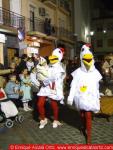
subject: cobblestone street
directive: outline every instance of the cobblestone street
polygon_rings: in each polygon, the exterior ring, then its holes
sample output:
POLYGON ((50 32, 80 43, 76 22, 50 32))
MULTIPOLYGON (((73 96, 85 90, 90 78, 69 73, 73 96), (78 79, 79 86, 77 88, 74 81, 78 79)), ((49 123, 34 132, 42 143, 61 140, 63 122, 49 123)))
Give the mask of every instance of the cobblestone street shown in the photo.
MULTIPOLYGON (((19 143, 30 144, 68 144, 85 144, 85 137, 81 134, 79 130, 80 124, 79 116, 77 112, 70 107, 70 108, 66 106, 62 106, 64 107, 60 107, 60 117, 61 121, 63 124, 64 125, 60 127, 55 129, 52 128, 52 123, 50 120, 49 122, 44 129, 40 129, 38 128, 39 122, 38 122, 34 120, 31 112, 22 112, 24 115, 25 119, 23 123, 21 124, 19 124, 15 122, 14 126, 10 129, 4 128, 2 123, 1 125, 0 132, 0 146, 2 150, 7 150, 9 144, 15 144, 19 143)), ((107 121, 106 118, 98 117, 94 117, 93 121, 92 132, 92 144, 108 144, 113 143, 113 116, 110 117, 110 122, 107 121)))

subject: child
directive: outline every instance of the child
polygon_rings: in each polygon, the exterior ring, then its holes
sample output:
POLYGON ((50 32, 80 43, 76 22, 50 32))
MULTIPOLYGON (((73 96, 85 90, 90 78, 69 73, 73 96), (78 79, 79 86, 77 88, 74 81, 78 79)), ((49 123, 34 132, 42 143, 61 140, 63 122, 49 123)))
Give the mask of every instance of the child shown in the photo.
POLYGON ((40 57, 38 65, 36 66, 37 70, 37 77, 38 79, 41 83, 49 77, 48 71, 48 67, 46 59, 42 57, 40 57))
POLYGON ((26 63, 27 68, 29 72, 30 72, 33 67, 34 67, 34 63, 31 57, 29 57, 26 63))
POLYGON ((20 105, 19 94, 20 96, 20 85, 17 81, 16 79, 16 75, 15 74, 11 74, 9 77, 9 80, 7 84, 6 83, 5 91, 7 95, 8 98, 12 101, 13 101, 16 106, 19 107, 20 105))
POLYGON ((24 110, 27 111, 31 110, 28 105, 28 103, 31 99, 31 80, 29 74, 28 76, 28 71, 29 70, 25 69, 21 72, 23 73, 20 75, 21 84, 21 88, 20 88, 23 93, 22 99, 23 105, 24 110))

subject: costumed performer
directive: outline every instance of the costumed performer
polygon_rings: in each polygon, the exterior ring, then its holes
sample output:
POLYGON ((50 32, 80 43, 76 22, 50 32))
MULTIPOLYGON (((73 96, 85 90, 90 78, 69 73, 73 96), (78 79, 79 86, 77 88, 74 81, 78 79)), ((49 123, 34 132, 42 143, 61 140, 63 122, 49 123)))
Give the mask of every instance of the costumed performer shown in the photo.
MULTIPOLYGON (((40 123, 39 127, 40 129, 44 128, 47 123, 47 119, 45 115, 45 109, 46 97, 50 98, 52 100, 50 101, 53 112, 54 119, 53 124, 53 128, 57 128, 57 127, 62 124, 58 121, 59 108, 58 110, 58 101, 62 101, 64 99, 63 90, 63 81, 65 76, 65 72, 63 68, 62 69, 61 61, 63 57, 63 53, 64 53, 63 49, 57 48, 56 48, 53 52, 51 56, 49 58, 50 64, 48 68, 44 74, 46 75, 46 77, 43 81, 44 87, 43 85, 37 95, 39 96, 37 105, 40 117, 40 123)), ((39 70, 39 67, 38 68, 39 70)))
POLYGON ((91 51, 90 44, 86 44, 82 46, 80 55, 81 65, 80 67, 73 72, 72 73, 73 79, 71 83, 71 87, 67 102, 68 104, 72 105, 74 101, 77 109, 80 110, 80 113, 83 124, 82 132, 86 134, 87 145, 89 143, 91 143, 91 130, 92 122, 91 124, 92 116, 92 112, 98 112, 100 109, 100 102, 99 97, 100 99, 99 90, 99 82, 102 78, 101 74, 98 71, 95 67, 94 64, 94 57, 92 52, 91 51))

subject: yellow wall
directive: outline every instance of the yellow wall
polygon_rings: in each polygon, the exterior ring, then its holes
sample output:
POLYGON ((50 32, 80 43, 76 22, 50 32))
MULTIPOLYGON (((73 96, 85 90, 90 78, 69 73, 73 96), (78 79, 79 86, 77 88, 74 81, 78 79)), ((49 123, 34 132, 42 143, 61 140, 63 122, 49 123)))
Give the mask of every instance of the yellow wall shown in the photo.
POLYGON ((0 63, 4 64, 2 63, 4 63, 3 50, 3 43, 0 43, 0 63))

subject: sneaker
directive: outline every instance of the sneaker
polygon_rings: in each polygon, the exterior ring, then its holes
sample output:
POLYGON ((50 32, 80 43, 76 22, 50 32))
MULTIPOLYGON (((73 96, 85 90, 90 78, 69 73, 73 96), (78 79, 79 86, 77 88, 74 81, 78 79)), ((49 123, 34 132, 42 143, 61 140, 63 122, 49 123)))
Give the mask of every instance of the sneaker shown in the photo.
POLYGON ((54 120, 53 124, 53 128, 57 128, 57 127, 62 125, 59 121, 55 120, 54 120))
POLYGON ((44 128, 47 123, 47 119, 45 117, 45 119, 40 121, 40 126, 39 127, 40 129, 44 128))
POLYGON ((28 111, 32 111, 32 109, 28 107, 27 109, 28 111))
POLYGON ((22 109, 24 109, 24 111, 29 111, 26 107, 22 109))

